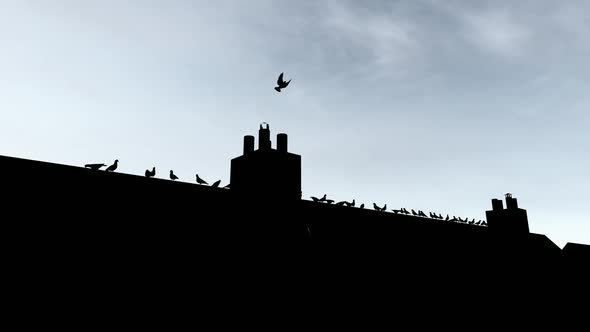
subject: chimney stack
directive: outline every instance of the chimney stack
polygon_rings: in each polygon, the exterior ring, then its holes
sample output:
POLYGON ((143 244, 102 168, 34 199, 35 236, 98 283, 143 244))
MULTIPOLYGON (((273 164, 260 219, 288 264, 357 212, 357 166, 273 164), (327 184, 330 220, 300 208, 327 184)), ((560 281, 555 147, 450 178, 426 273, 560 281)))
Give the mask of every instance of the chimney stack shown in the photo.
POLYGON ((515 210, 518 209, 517 199, 512 197, 512 194, 508 193, 506 194, 505 194, 507 209, 511 210, 515 210))
POLYGON ((286 133, 279 133, 277 136, 277 150, 282 153, 287 153, 288 151, 288 137, 286 133))
POLYGON ((503 204, 502 200, 498 199, 492 199, 492 210, 495 211, 502 211, 503 209, 503 204))
POLYGON ((263 123, 260 125, 259 134, 259 150, 262 150, 267 151, 271 149, 270 132, 269 126, 267 123, 263 123), (263 128, 263 124, 266 124, 266 128, 263 128))
POLYGON ((255 143, 255 139, 254 136, 250 135, 246 135, 245 137, 244 135, 244 141, 243 154, 246 155, 252 153, 254 150, 255 143))

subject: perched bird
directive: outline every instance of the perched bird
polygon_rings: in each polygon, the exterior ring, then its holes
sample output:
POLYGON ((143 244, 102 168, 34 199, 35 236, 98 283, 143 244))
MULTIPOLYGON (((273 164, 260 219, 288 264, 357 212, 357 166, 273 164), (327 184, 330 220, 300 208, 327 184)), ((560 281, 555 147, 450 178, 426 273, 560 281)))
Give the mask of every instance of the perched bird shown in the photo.
POLYGON ((99 164, 87 164, 83 166, 86 168, 88 168, 94 170, 98 170, 102 167, 106 166, 106 164, 101 163, 99 164))
POLYGON ((111 172, 116 170, 118 166, 118 162, 120 161, 116 160, 115 159, 114 164, 111 165, 104 171, 111 172))
POLYGON ((351 203, 347 204, 349 208, 350 207, 355 207, 355 203, 356 205, 355 200, 354 198, 353 201, 351 203))
POLYGON ((319 202, 320 200, 320 199, 314 196, 309 197, 315 202, 319 202))
POLYGON ((322 198, 319 199, 319 202, 323 202, 327 200, 326 196, 328 195, 324 194, 322 198))
POLYGON ((381 212, 385 212, 387 208, 387 204, 386 203, 382 209, 381 207, 381 212))
POLYGON ((148 177, 154 177, 156 173, 155 168, 154 166, 152 170, 153 171, 146 170, 145 172, 145 176, 148 177))
POLYGON ((364 203, 362 203, 359 207, 360 209, 364 209, 364 203))
POLYGON ((413 209, 411 209, 412 215, 417 216, 418 216, 418 212, 417 214, 413 209))
POLYGON ((283 79, 283 73, 281 73, 278 78, 277 83, 278 86, 274 88, 277 92, 281 92, 281 88, 282 89, 286 88, 289 84, 291 80, 290 80, 286 82, 283 79))
POLYGON ((178 178, 173 172, 173 170, 170 170, 170 179, 173 180, 177 180, 178 178))
POLYGON ((209 184, 204 180, 199 177, 197 173, 196 176, 196 182, 199 184, 207 184, 205 185, 209 184))
POLYGON ((376 203, 373 203, 373 206, 374 210, 379 211, 381 211, 381 206, 380 208, 377 204, 376 206, 376 203))
POLYGON ((423 217, 427 217, 424 213, 423 211, 419 210, 418 211, 418 215, 423 217))
POLYGON ((212 184, 211 187, 218 187, 221 181, 222 180, 218 180, 212 184))
POLYGON ((445 221, 449 221, 449 215, 447 214, 445 221))

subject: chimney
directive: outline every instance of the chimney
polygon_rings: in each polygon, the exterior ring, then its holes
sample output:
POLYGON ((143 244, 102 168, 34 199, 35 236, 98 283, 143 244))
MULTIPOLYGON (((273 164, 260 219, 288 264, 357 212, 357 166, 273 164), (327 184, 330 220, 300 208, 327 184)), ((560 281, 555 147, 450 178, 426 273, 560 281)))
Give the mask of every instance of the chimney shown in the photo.
POLYGON ((271 148, 270 133, 269 125, 266 123, 264 123, 260 125, 259 134, 259 150, 270 150, 271 148), (266 128, 263 128, 263 124, 266 124, 266 128))
POLYGON ((287 134, 283 133, 279 133, 277 136, 277 150, 282 153, 287 153, 288 151, 288 138, 287 134))
POLYGON ((254 136, 250 135, 246 135, 245 137, 244 135, 244 141, 243 154, 245 155, 249 154, 254 151, 255 141, 255 140, 254 136))
POLYGON ((518 209, 517 199, 512 197, 513 196, 509 193, 505 194, 506 200, 507 209, 512 210, 518 209))
POLYGON ((502 200, 498 199, 492 199, 492 210, 495 211, 502 211, 503 209, 503 204, 502 200))

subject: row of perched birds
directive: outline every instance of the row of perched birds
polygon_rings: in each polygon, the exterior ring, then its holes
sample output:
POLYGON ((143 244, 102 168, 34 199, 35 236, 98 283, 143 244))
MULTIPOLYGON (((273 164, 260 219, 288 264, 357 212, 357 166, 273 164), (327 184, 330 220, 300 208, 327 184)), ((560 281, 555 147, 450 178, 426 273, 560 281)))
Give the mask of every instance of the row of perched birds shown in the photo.
MULTIPOLYGON (((99 170, 107 165, 103 163, 97 163, 95 164, 87 164, 83 167, 88 168, 94 170, 99 170)), ((115 160, 113 164, 109 166, 104 170, 107 172, 113 172, 117 169, 119 161, 115 160)), ((149 178, 156 176, 156 170, 154 166, 151 171, 146 169, 145 176, 149 178)), ((208 182, 207 182, 201 178, 196 173, 196 182, 201 185, 208 185, 208 182)), ((169 176, 171 180, 179 180, 178 176, 173 173, 173 170, 170 170, 169 176)), ((216 180, 210 187, 219 187, 221 180, 216 180)), ((222 188, 230 189, 230 185, 228 184, 222 188)))
MULTIPOLYGON (((481 226, 487 226, 487 222, 485 220, 481 220, 475 221, 474 217, 470 222, 469 218, 461 219, 463 218, 454 216, 451 219, 448 213, 445 219, 440 212, 438 215, 430 211, 428 217, 423 211, 419 210, 417 212, 413 209, 411 209, 411 212, 404 208, 398 210, 394 209, 390 210, 396 214, 404 214, 408 215, 411 214, 414 216, 420 217, 429 218, 451 222, 465 223, 466 224, 481 226)), ((311 196, 312 201, 321 203, 334 204, 340 206, 355 207, 355 199, 352 200, 352 202, 344 201, 340 201, 336 203, 334 200, 328 199, 326 193, 320 198, 311 196)), ((383 207, 379 207, 376 203, 373 203, 373 209, 377 211, 383 212, 387 212, 387 203, 383 207)), ((364 203, 359 206, 360 209, 364 209, 364 203)))

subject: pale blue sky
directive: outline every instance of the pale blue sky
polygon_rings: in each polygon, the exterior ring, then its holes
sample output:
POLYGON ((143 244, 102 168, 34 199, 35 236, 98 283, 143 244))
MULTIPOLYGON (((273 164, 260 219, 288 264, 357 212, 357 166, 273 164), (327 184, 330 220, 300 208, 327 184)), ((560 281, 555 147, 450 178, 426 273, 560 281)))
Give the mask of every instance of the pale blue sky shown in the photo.
POLYGON ((590 111, 590 1, 456 1, 448 0, 352 1, 340 0, 290 1, 68 0, 40 1, 0 0, 0 154, 74 165, 120 159, 120 172, 143 175, 144 170, 156 165, 157 177, 167 178, 170 168, 182 179, 193 182, 196 171, 205 180, 229 182, 229 160, 241 154, 243 134, 256 134, 259 122, 269 122, 274 143, 276 132, 288 132, 291 151, 302 155, 302 183, 304 196, 327 194, 337 200, 356 198, 356 202, 411 208, 479 219, 491 208, 490 200, 511 191, 528 213, 531 232, 545 234, 561 247, 567 242, 590 243, 590 217, 588 211, 590 172, 590 111), (279 72, 294 81, 280 94, 272 90, 279 72))

